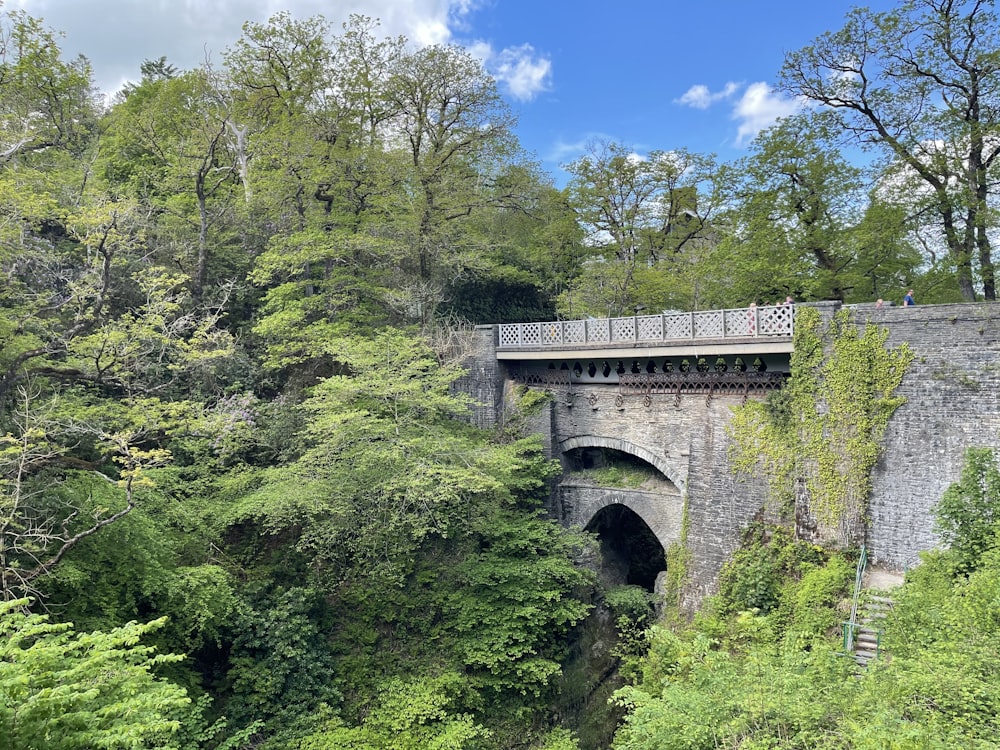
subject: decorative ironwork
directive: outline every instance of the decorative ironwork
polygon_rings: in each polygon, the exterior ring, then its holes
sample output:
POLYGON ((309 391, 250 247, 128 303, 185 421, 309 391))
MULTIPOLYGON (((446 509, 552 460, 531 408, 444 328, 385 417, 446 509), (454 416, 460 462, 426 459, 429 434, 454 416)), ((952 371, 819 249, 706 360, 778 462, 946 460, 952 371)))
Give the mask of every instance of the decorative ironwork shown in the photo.
POLYGON ((716 310, 603 319, 525 323, 499 324, 499 349, 509 349, 574 345, 607 345, 630 342, 657 343, 684 342, 695 340, 756 339, 763 337, 791 337, 794 324, 794 305, 778 305, 721 310, 716 310))
POLYGON ((524 370, 518 372, 512 373, 512 377, 519 383, 523 385, 540 387, 557 386, 567 386, 571 385, 571 376, 569 370, 553 369, 555 370, 542 370, 538 371, 524 370))
POLYGON ((674 395, 676 404, 682 394, 704 394, 708 396, 707 403, 715 395, 739 395, 744 396, 781 388, 785 381, 785 375, 777 372, 690 372, 684 373, 637 374, 627 373, 620 376, 619 385, 619 393, 626 396, 640 395, 644 397, 644 401, 652 395, 674 395))

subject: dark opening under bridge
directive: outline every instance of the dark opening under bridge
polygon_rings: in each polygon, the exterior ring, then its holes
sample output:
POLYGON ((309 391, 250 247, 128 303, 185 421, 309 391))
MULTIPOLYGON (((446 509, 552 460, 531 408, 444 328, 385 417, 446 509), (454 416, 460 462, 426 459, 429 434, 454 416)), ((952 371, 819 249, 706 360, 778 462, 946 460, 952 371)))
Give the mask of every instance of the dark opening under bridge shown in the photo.
MULTIPOLYGON (((790 371, 795 311, 804 305, 766 307, 586 320, 478 326, 475 353, 468 362, 469 373, 458 386, 477 401, 472 418, 484 427, 501 423, 513 403, 515 385, 546 390, 551 396, 527 428, 541 435, 550 455, 562 462, 564 474, 550 501, 552 514, 563 522, 597 529, 600 520, 633 513, 654 533, 663 548, 682 541, 690 555, 690 598, 713 591, 720 567, 738 545, 741 529, 766 512, 767 487, 761 479, 733 474, 728 457, 732 408, 782 384, 790 371), (598 486, 585 469, 621 459, 641 463, 656 475, 639 487, 598 486)), ((888 331, 887 346, 909 345, 915 357, 897 394, 907 399, 890 421, 883 454, 874 471, 867 515, 866 542, 874 563, 897 569, 915 565, 921 552, 939 543, 933 528, 933 509, 950 483, 959 479, 966 447, 1000 445, 1000 304, 982 303, 875 309, 874 305, 851 306, 856 325, 873 324, 888 331)), ((808 514, 796 508, 795 522, 806 537, 814 527, 808 514)), ((827 321, 842 307, 839 303, 811 303, 827 321)))

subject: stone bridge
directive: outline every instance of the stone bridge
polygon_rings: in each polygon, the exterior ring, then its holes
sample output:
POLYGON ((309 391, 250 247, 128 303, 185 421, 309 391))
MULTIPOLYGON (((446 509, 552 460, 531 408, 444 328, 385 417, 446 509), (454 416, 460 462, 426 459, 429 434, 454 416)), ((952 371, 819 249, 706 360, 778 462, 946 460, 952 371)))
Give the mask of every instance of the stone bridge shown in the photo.
MULTIPOLYGON (((475 421, 487 427, 501 422, 515 384, 546 389, 553 397, 530 427, 542 435, 551 456, 560 459, 565 474, 551 501, 551 513, 565 524, 593 528, 608 510, 627 508, 652 532, 664 550, 681 540, 681 529, 686 517, 692 600, 715 590, 719 568, 738 546, 740 531, 754 518, 763 517, 767 488, 761 480, 734 475, 729 465, 727 427, 733 407, 781 385, 789 374, 794 308, 780 306, 595 321, 571 321, 478 327, 476 353, 461 387, 476 398, 475 421), (599 473, 617 465, 643 469, 638 479, 610 487, 599 473)), ((897 571, 918 563, 920 551, 934 547, 933 508, 948 485, 959 478, 965 449, 972 446, 1000 447, 1000 309, 992 303, 875 309, 871 304, 852 308, 858 326, 871 322, 889 330, 889 347, 907 343, 916 355, 899 391, 907 400, 890 421, 883 455, 874 472, 867 536, 870 560, 897 571)), ((817 303, 824 317, 830 317, 841 306, 836 303, 817 303)))

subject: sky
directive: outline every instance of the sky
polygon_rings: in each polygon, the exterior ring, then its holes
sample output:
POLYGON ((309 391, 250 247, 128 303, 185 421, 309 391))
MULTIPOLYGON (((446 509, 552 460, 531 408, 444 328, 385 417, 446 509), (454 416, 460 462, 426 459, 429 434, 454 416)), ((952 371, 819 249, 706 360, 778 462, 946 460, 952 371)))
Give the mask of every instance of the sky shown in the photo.
POLYGON ((563 166, 583 154, 587 144, 599 140, 615 141, 641 154, 682 148, 730 161, 743 155, 757 133, 799 105, 774 90, 785 54, 808 45, 821 34, 840 29, 852 5, 864 4, 876 11, 892 8, 891 0, 867 2, 779 0, 365 0, 0 0, 2 10, 22 9, 64 35, 61 46, 66 57, 84 54, 92 63, 98 88, 110 94, 128 80, 138 80, 140 63, 163 56, 178 69, 191 69, 208 59, 218 65, 222 52, 238 38, 245 20, 264 22, 276 12, 287 11, 298 19, 322 14, 336 28, 353 12, 379 19, 386 35, 403 35, 417 45, 444 43, 462 45, 483 61, 518 117, 517 133, 522 145, 560 185, 567 179, 563 166))

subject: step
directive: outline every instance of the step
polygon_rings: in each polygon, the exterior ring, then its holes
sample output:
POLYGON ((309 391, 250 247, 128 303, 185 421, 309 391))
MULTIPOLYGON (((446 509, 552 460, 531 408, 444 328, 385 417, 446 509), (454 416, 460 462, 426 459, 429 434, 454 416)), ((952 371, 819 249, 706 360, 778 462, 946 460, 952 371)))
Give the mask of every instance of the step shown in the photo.
POLYGON ((891 598, 870 594, 865 595, 865 600, 870 602, 874 602, 886 604, 891 607, 895 604, 895 600, 891 598))

